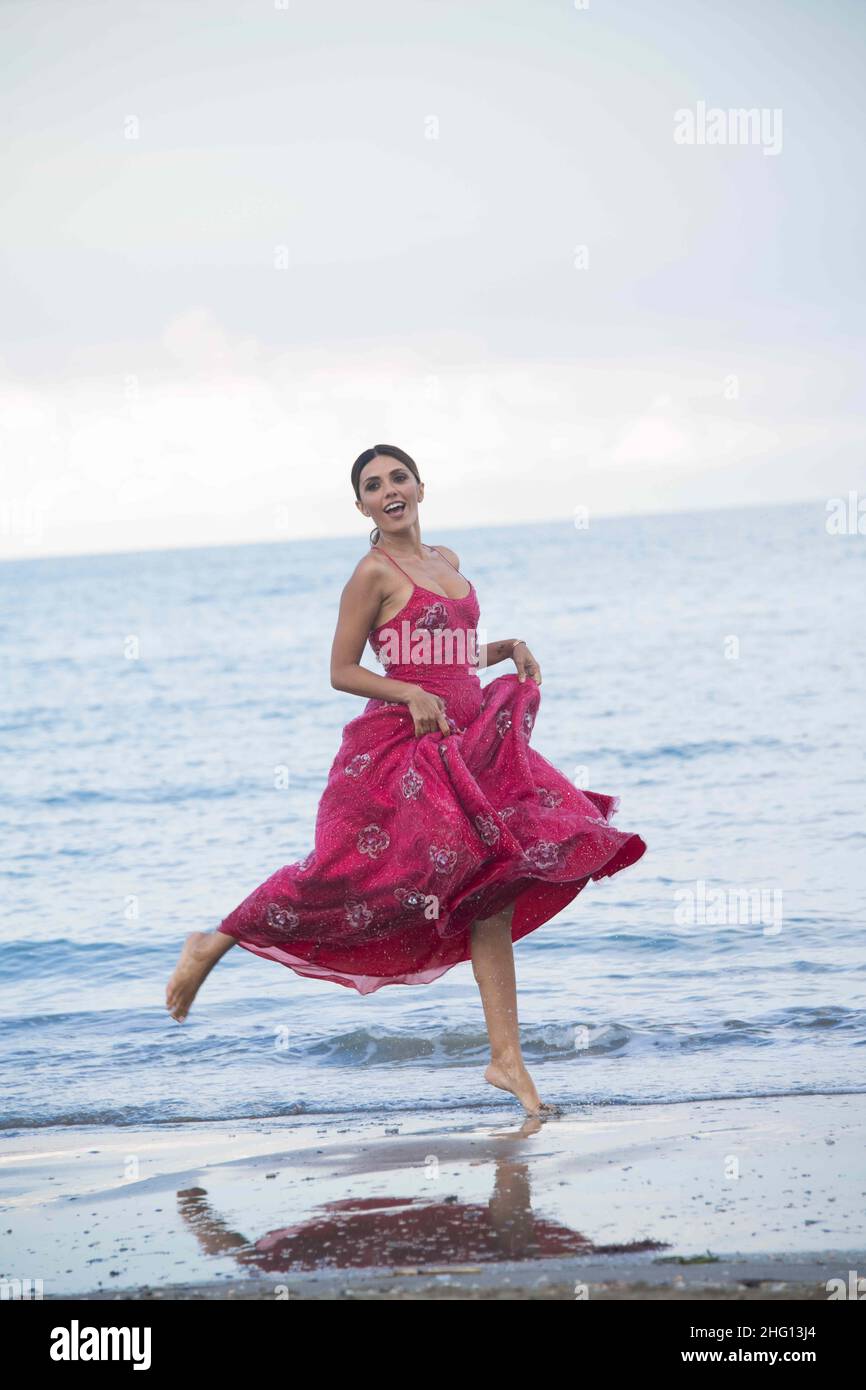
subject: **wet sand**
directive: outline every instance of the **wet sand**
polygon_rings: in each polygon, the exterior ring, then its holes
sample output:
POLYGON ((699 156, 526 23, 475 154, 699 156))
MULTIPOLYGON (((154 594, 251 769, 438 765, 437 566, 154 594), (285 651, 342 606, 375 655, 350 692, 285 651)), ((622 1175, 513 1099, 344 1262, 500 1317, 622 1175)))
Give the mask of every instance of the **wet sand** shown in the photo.
POLYGON ((822 1095, 634 1107, 580 1106, 555 1119, 522 1121, 518 1107, 469 1112, 406 1113, 396 1118, 306 1116, 219 1124, 15 1131, 0 1141, 1 1266, 5 1278, 42 1279, 42 1296, 127 1299, 366 1298, 828 1299, 828 1281, 866 1275, 864 1230, 866 1098, 822 1095))

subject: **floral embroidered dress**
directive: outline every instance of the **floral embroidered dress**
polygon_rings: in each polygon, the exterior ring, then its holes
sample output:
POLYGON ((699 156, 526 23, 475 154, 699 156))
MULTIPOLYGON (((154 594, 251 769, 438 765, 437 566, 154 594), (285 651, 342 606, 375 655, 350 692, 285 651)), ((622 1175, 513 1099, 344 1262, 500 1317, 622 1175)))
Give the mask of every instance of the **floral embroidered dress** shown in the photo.
POLYGON ((480 609, 473 584, 463 597, 450 598, 420 587, 397 565, 415 587, 403 610, 369 633, 369 642, 387 677, 415 684, 443 699, 450 736, 437 731, 417 737, 407 705, 373 697, 345 727, 317 811, 313 849, 304 859, 278 869, 221 922, 219 929, 255 954, 272 959, 302 975, 347 985, 366 995, 387 984, 426 984, 471 956, 471 925, 513 903, 512 940, 517 941, 563 910, 591 880, 611 876, 638 860, 647 848, 642 837, 610 825, 620 798, 579 789, 530 745, 540 701, 540 687, 509 672, 483 686, 477 673, 476 630, 480 609))

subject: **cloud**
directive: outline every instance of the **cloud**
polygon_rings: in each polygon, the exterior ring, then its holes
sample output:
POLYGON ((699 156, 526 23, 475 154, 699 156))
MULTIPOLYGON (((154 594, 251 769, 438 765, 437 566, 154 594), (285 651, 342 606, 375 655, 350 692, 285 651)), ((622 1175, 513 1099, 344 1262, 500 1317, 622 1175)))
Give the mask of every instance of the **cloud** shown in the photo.
POLYGON ((355 510, 348 472, 360 449, 386 439, 415 456, 426 484, 424 531, 567 518, 578 502, 597 514, 720 505, 739 499, 781 501, 816 492, 811 459, 828 465, 826 487, 844 494, 866 441, 866 424, 851 411, 825 416, 820 405, 845 385, 847 360, 737 358, 737 398, 724 395, 732 363, 674 357, 651 362, 485 359, 472 342, 433 354, 403 342, 371 341, 358 351, 268 347, 249 336, 234 334, 210 307, 194 305, 169 319, 154 341, 143 344, 139 370, 124 371, 125 353, 114 371, 24 383, 0 377, 0 444, 9 463, 0 504, 0 546, 5 556, 135 549, 345 534, 365 538, 369 527, 355 510))
POLYGON ((260 345, 253 335, 232 337, 209 308, 196 307, 176 316, 166 326, 161 336, 162 343, 170 357, 187 373, 225 373, 253 371, 260 355, 260 345))

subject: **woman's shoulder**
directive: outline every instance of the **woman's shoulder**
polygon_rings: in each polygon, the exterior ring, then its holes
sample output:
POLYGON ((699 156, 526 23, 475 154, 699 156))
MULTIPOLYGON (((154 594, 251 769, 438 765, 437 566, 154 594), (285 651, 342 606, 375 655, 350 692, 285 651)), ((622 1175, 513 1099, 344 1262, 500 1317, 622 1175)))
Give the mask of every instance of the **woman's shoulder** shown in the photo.
MULTIPOLYGON (((393 569, 393 563, 372 545, 367 552, 360 556, 352 573, 351 579, 357 578, 368 582, 378 580, 383 574, 388 575, 393 569)), ((459 571, 460 565, 459 557, 453 549, 443 544, 425 543, 429 549, 437 551, 459 571)))
POLYGON ((367 596, 373 595, 381 599, 386 592, 389 572, 392 568, 384 557, 372 548, 359 556, 344 585, 344 591, 367 596))

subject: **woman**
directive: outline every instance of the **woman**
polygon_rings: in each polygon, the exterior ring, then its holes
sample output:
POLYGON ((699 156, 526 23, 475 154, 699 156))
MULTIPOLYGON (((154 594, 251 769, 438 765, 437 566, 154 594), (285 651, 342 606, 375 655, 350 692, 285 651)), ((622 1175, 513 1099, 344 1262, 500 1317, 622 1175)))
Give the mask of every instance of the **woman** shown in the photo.
POLYGON ((367 699, 363 711, 346 725, 317 812, 314 849, 303 860, 283 867, 256 889, 212 931, 190 933, 167 989, 167 1007, 177 1021, 185 1019, 199 986, 219 958, 236 942, 303 975, 347 984, 365 995, 387 984, 426 984, 470 958, 482 1001, 491 1049, 485 1080, 517 1097, 529 1115, 557 1109, 541 1101, 521 1056, 512 943, 557 914, 592 880, 612 875, 641 858, 647 846, 640 836, 610 826, 619 798, 579 789, 529 745, 540 698, 541 670, 523 639, 506 638, 475 649, 479 605, 473 585, 462 576, 453 550, 422 544, 419 517, 425 489, 414 460, 397 447, 380 444, 358 456, 351 474, 358 510, 375 521, 370 547, 343 589, 331 656, 331 685, 367 699), (517 669, 482 686, 476 670, 512 658, 517 669), (359 664, 367 640, 387 674, 374 674, 359 664))

